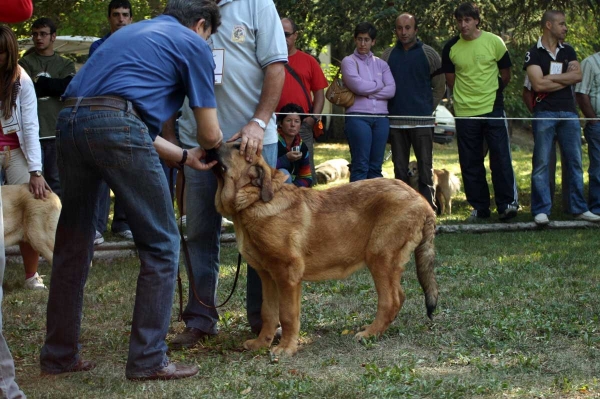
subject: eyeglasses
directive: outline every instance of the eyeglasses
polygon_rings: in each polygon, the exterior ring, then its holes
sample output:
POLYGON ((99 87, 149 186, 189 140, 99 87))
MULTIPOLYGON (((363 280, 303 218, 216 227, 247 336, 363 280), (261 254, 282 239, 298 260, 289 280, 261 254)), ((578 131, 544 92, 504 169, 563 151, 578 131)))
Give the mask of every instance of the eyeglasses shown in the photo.
POLYGON ((366 38, 359 37, 355 38, 356 41, 364 43, 370 43, 372 39, 370 38, 366 38))
POLYGON ((294 32, 284 32, 285 37, 288 38, 294 34, 296 33, 294 32))
POLYGON ((30 35, 34 38, 39 37, 45 38, 51 34, 47 32, 35 32, 30 35))

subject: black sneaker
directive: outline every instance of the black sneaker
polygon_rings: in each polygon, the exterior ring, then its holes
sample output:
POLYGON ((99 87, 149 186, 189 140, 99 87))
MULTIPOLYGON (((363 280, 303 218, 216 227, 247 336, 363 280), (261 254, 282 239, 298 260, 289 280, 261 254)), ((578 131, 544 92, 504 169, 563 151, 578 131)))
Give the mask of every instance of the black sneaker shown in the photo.
POLYGON ((506 221, 513 218, 517 215, 518 209, 518 205, 513 204, 509 204, 505 210, 499 215, 499 219, 502 221, 506 221))
POLYGON ((486 219, 490 217, 490 215, 489 214, 485 214, 482 212, 475 209, 474 209, 466 220, 466 222, 470 222, 470 223, 474 222, 478 222, 482 220, 482 219, 486 219))

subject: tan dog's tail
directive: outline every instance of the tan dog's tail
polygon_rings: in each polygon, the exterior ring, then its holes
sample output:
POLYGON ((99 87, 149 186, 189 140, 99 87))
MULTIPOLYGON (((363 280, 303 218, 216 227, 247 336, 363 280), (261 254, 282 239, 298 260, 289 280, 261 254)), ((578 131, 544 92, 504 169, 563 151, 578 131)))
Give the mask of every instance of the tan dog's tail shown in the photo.
POLYGON ((421 242, 415 250, 416 269, 419 282, 424 292, 428 318, 432 319, 432 315, 436 308, 438 295, 438 287, 434 272, 434 267, 435 251, 434 247, 435 227, 435 216, 432 214, 428 216, 423 228, 423 237, 421 242))

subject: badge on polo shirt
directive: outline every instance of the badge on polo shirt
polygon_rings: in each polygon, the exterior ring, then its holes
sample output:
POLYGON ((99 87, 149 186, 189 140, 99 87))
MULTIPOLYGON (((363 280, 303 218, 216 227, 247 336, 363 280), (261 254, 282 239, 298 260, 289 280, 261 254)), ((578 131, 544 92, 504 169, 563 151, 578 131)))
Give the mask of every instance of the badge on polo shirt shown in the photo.
POLYGON ((552 61, 550 65, 550 70, 549 74, 552 75, 558 74, 562 74, 563 66, 564 65, 560 62, 558 62, 552 61))
POLYGON ((245 42, 246 38, 246 29, 244 25, 236 25, 233 27, 232 36, 232 41, 237 43, 241 43, 245 42))
POLYGON ((224 55, 225 49, 213 49, 212 52, 215 65, 214 73, 215 79, 214 83, 218 85, 222 84, 223 79, 224 63, 224 55))

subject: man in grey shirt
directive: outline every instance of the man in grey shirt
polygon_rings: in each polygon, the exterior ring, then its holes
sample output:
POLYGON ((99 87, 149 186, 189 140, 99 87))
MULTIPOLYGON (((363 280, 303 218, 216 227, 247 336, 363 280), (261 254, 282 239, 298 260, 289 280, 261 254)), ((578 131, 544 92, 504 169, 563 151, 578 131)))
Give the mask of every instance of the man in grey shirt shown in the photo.
MULTIPOLYGON (((277 155, 277 134, 274 112, 280 97, 285 77, 284 65, 287 61, 287 45, 278 13, 272 0, 223 0, 218 3, 221 11, 222 24, 218 32, 209 39, 216 65, 215 74, 218 118, 225 140, 241 138, 242 145, 247 144, 251 150, 246 151, 247 160, 251 159, 255 146, 262 150, 262 155, 271 166, 275 167, 277 155)), ((212 172, 199 172, 186 167, 186 208, 188 244, 193 274, 193 283, 201 301, 215 307, 219 268, 221 215, 217 213, 214 205, 217 186, 216 178, 212 172)), ((170 342, 171 349, 191 347, 200 341, 218 332, 217 326, 218 316, 216 309, 205 307, 196 300, 190 283, 189 300, 182 316, 187 327, 170 342)), ((259 276, 252 268, 248 268, 247 314, 252 331, 258 334, 262 326, 261 313, 262 291, 259 276)), ((189 108, 184 105, 182 115, 179 121, 180 139, 184 147, 197 146, 195 123, 189 108)), ((171 127, 163 130, 163 137, 175 141, 172 120, 171 127)))

